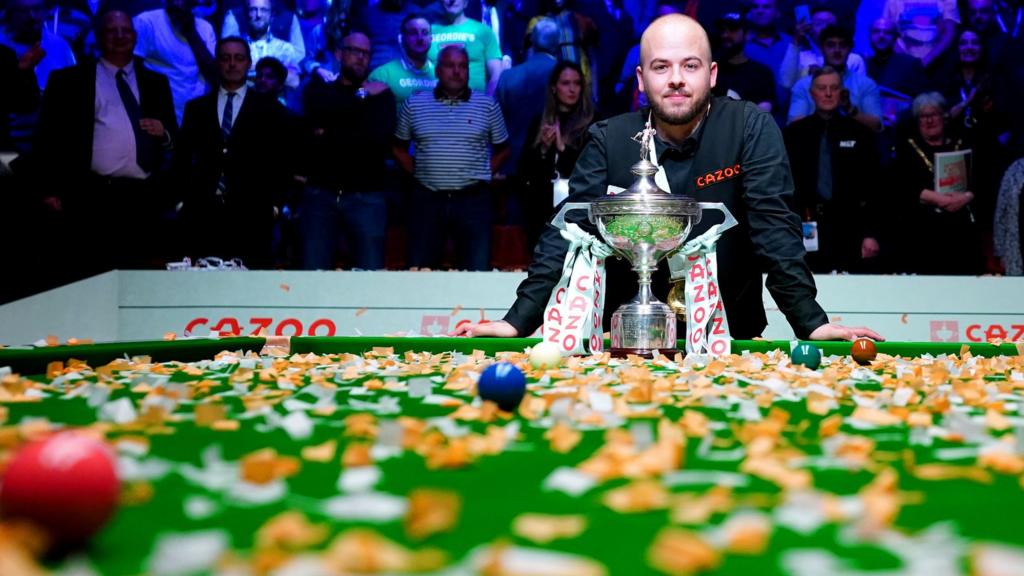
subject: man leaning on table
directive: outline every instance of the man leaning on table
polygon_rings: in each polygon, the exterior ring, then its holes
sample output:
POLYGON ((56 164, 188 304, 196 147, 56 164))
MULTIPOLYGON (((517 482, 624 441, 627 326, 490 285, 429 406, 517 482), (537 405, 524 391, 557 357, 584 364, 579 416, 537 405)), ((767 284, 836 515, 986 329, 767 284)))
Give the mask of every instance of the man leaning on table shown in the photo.
MULTIPOLYGON (((609 185, 627 188, 634 179, 628 168, 640 155, 632 136, 642 129, 653 108, 657 163, 665 168, 671 191, 704 201, 724 203, 740 223, 722 235, 718 247, 720 285, 732 337, 746 340, 760 335, 768 323, 762 301, 762 272, 767 273, 767 286, 798 338, 815 340, 852 339, 862 336, 883 339, 869 328, 850 328, 831 323, 816 299, 816 287, 804 259, 800 220, 790 208, 794 188, 781 133, 770 116, 751 103, 711 97, 717 74, 706 33, 695 20, 674 13, 655 20, 643 34, 637 75, 640 88, 645 92, 652 107, 594 124, 570 182, 570 202, 591 202, 604 196, 609 185), (710 181, 700 176, 739 164, 738 176, 710 181)), ((540 327, 546 303, 561 274, 568 243, 553 226, 548 226, 538 243, 529 272, 517 291, 517 300, 501 321, 462 326, 456 334, 471 336, 527 336, 540 327)), ((607 260, 606 326, 612 312, 636 292, 635 275, 622 260, 607 260)), ((666 295, 668 274, 664 261, 654 279, 655 292, 666 295)), ((594 226, 570 214, 567 218, 597 236, 594 226)), ((694 237, 708 228, 711 219, 706 217, 691 233, 694 237)))

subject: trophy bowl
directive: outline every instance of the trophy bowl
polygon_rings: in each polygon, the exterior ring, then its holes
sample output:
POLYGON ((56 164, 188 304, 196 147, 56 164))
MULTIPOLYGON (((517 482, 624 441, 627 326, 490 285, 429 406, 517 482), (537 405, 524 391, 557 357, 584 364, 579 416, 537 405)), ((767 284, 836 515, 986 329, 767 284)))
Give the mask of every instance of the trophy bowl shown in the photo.
POLYGON ((682 247, 694 225, 701 220, 701 207, 694 198, 672 195, 660 189, 652 178, 658 168, 645 158, 632 167, 632 173, 638 177, 633 185, 623 193, 608 196, 589 204, 589 220, 596 225, 603 239, 617 255, 627 260, 639 277, 639 291, 633 299, 619 307, 613 314, 611 321, 611 354, 621 358, 630 354, 650 357, 656 352, 672 355, 676 349, 677 335, 676 316, 671 307, 655 298, 651 290, 651 277, 661 260, 682 247))

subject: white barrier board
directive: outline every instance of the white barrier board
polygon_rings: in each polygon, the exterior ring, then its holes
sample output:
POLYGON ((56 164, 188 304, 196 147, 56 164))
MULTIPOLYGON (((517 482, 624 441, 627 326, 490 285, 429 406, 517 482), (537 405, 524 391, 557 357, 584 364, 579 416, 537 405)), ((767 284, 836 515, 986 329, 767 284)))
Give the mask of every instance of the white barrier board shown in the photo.
MULTIPOLYGON (((477 272, 446 272, 122 271, 108 273, 0 307, 0 344, 29 344, 52 333, 63 340, 74 337, 99 341, 159 339, 166 333, 206 335, 212 332, 256 333, 263 327, 269 334, 336 336, 415 334, 432 335, 449 333, 461 323, 500 319, 513 300, 523 273, 477 272)), ((984 341, 991 338, 1024 338, 1024 278, 876 276, 817 276, 818 299, 834 321, 853 326, 871 326, 893 341, 984 341)), ((763 336, 774 339, 791 339, 794 333, 766 291, 769 325, 763 336)))

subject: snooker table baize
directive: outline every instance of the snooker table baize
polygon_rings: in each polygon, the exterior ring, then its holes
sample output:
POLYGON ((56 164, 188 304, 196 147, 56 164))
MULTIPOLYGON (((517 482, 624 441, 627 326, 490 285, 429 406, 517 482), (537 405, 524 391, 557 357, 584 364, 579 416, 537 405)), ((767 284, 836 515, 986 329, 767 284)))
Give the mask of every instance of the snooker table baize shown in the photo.
POLYGON ((818 343, 822 364, 814 369, 791 362, 791 341, 734 341, 731 355, 616 359, 604 354, 563 359, 559 366, 534 368, 528 354, 538 339, 245 337, 49 346, 0 350, 0 574, 353 574, 372 573, 592 575, 675 574, 928 574, 1024 574, 1024 352, 1018 344, 879 342, 874 359, 853 360, 850 343, 818 343), (523 399, 508 412, 478 396, 481 374, 496 363, 510 363, 527 378, 523 399))

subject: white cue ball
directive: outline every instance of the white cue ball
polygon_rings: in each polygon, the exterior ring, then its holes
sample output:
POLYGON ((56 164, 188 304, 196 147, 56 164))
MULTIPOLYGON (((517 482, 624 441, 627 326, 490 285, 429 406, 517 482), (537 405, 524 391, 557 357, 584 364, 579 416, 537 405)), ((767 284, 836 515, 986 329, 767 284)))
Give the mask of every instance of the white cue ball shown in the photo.
POLYGON ((551 342, 543 341, 532 347, 529 356, 531 366, 536 369, 544 369, 555 368, 560 365, 562 358, 560 351, 557 345, 551 342))

